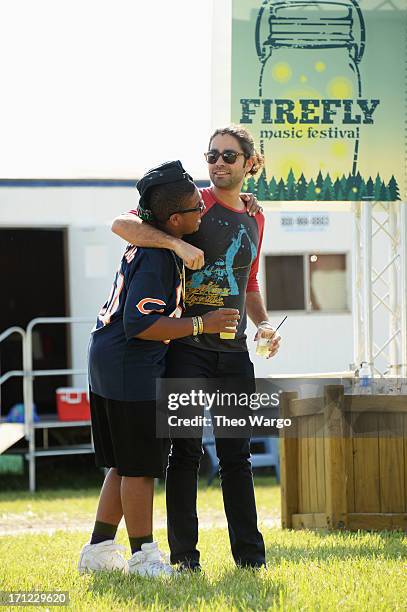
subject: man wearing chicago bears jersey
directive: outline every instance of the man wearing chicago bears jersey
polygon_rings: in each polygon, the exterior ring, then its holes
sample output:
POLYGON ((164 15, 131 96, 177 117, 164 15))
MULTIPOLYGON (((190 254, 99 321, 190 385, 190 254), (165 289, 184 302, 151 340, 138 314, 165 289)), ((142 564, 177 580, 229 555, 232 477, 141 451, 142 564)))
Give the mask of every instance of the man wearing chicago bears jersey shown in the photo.
MULTIPOLYGON (((208 312, 201 316, 180 318, 184 305, 184 277, 182 261, 171 250, 143 248, 128 245, 115 278, 110 296, 98 315, 89 346, 89 373, 92 426, 97 466, 109 468, 102 490, 91 540, 81 551, 78 571, 115 569, 148 576, 172 574, 172 567, 165 563, 152 534, 152 508, 154 477, 162 477, 164 456, 161 440, 156 438, 155 384, 157 378, 163 376, 166 356, 170 340, 188 335, 217 333, 237 324, 238 314, 236 309, 208 312), (133 555, 128 563, 121 554, 122 547, 113 541, 123 513, 133 555)), ((198 230, 204 204, 191 178, 177 160, 150 170, 138 183, 141 199, 149 208, 151 222, 169 234, 178 237, 198 230)))
MULTIPOLYGON (((112 225, 112 230, 130 243, 174 249, 189 267, 186 286, 186 316, 216 308, 232 307, 239 310, 240 317, 235 338, 226 341, 215 335, 196 338, 189 336, 172 343, 167 360, 167 377, 214 378, 232 377, 254 379, 254 373, 246 342, 246 312, 257 327, 262 326, 261 335, 271 338, 269 353, 270 358, 278 351, 280 338, 268 322, 268 317, 258 286, 257 275, 264 224, 264 214, 249 215, 240 194, 245 177, 256 173, 262 165, 262 157, 256 153, 251 135, 242 126, 230 126, 216 131, 211 137, 206 155, 212 187, 200 191, 206 207, 198 232, 184 241, 175 240, 146 226, 130 214, 117 218, 112 225)), ((265 552, 263 539, 257 527, 257 517, 250 461, 250 439, 216 438, 216 448, 219 461, 223 497, 233 557, 238 566, 259 567, 265 564, 265 552)), ((167 471, 167 500, 168 534, 172 563, 179 563, 190 569, 200 569, 200 554, 197 549, 198 533, 198 521, 196 509, 197 483, 199 464, 202 453, 201 440, 192 439, 173 439, 167 471)))

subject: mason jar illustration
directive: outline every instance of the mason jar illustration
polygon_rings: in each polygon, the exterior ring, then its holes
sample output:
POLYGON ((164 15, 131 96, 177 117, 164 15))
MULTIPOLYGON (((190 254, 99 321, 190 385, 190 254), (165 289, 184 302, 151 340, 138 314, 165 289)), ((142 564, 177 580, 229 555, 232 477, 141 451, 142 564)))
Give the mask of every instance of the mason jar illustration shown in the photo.
POLYGON ((357 0, 326 1, 322 0, 265 0, 257 16, 255 35, 256 50, 260 62, 259 89, 260 106, 253 121, 262 152, 265 156, 267 177, 286 180, 290 173, 298 178, 302 172, 307 180, 316 179, 319 172, 332 179, 357 174, 360 133, 360 127, 357 123, 357 101, 363 94, 359 67, 365 48, 365 23, 357 0))

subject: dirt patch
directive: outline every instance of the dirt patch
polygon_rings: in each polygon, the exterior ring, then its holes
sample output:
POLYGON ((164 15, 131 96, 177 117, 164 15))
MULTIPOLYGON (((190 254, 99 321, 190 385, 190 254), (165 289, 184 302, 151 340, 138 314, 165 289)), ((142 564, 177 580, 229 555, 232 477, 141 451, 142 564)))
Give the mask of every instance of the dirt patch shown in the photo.
MULTIPOLYGON (((15 514, 10 513, 0 515, 0 536, 9 536, 31 534, 46 534, 51 535, 57 531, 64 531, 73 532, 80 531, 91 532, 94 522, 94 516, 85 515, 73 518, 71 514, 63 513, 54 514, 38 515, 31 511, 15 514)), ((199 514, 199 524, 201 529, 222 528, 226 528, 227 524, 223 512, 205 512, 199 514)), ((259 517, 259 523, 261 527, 272 528, 280 528, 280 517, 276 515, 277 516, 259 517)), ((166 517, 161 513, 154 516, 154 529, 166 529, 166 517)), ((121 526, 125 527, 123 520, 121 526)))

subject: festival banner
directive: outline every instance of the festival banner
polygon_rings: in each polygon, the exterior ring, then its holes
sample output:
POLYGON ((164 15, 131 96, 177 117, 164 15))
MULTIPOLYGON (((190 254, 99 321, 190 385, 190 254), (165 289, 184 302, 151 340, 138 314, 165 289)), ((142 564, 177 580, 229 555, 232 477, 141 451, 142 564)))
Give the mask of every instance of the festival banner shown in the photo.
POLYGON ((261 174, 248 180, 245 187, 261 200, 340 201, 358 200, 393 201, 406 198, 405 171, 406 164, 407 16, 407 0, 232 0, 232 121, 248 127, 265 158, 265 167, 261 174))

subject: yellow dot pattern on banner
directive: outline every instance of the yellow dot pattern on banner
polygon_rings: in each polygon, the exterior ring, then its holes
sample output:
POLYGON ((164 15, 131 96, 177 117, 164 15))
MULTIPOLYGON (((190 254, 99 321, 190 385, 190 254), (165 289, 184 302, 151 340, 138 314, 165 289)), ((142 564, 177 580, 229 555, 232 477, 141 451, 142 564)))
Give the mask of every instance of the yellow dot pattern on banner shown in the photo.
POLYGON ((318 72, 324 72, 326 69, 326 65, 324 62, 320 61, 319 61, 315 63, 315 70, 318 72))
POLYGON ((321 189, 318 187, 315 188, 315 193, 318 194, 320 194, 321 193, 321 189))
POLYGON ((286 83, 291 79, 292 75, 292 70, 289 64, 285 62, 279 62, 273 67, 272 72, 273 79, 278 82, 282 83, 286 83))
POLYGON ((306 83, 308 80, 307 76, 305 75, 301 75, 300 80, 301 83, 306 83))
POLYGON ((327 88, 328 95, 333 98, 341 99, 352 98, 353 96, 353 87, 351 82, 347 78, 343 77, 336 77, 329 82, 327 88))
POLYGON ((331 150, 332 154, 336 157, 344 157, 348 154, 349 148, 347 144, 343 142, 336 142, 331 145, 331 150))

